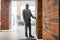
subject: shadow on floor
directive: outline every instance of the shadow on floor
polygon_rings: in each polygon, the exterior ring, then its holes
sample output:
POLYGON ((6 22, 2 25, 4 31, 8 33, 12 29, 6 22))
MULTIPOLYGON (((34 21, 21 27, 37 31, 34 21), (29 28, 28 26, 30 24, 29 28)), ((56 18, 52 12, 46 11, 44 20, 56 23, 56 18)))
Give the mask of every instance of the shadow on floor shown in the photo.
POLYGON ((27 38, 25 39, 19 39, 22 40, 36 40, 36 38, 27 38))

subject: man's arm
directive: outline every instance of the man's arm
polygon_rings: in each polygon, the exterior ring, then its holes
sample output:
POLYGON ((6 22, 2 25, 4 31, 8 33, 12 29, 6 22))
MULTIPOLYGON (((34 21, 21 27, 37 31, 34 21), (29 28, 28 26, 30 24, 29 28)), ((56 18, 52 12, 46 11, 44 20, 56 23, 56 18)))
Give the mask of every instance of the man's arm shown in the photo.
POLYGON ((33 16, 30 10, 30 14, 32 18, 36 19, 37 18, 33 16))
POLYGON ((22 13, 23 15, 23 20, 25 15, 24 14, 24 9, 22 13))
POLYGON ((26 19, 25 14, 23 9, 23 16, 24 22, 26 19))

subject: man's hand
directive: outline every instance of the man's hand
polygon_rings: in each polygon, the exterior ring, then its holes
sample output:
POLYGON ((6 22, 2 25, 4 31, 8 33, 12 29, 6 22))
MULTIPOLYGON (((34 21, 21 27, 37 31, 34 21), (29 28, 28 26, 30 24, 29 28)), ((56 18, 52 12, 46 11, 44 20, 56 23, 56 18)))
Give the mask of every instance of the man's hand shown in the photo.
POLYGON ((36 17, 33 18, 36 19, 36 17))

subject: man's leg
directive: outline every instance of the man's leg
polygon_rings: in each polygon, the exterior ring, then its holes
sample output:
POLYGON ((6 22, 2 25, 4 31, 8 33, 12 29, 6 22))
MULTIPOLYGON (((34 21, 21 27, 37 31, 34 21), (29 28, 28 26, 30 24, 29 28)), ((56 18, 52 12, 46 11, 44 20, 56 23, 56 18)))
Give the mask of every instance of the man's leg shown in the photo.
POLYGON ((29 37, 31 34, 31 23, 29 21, 29 37))
POLYGON ((28 37, 27 30, 27 24, 25 24, 25 36, 28 37))
POLYGON ((31 22, 29 22, 29 37, 35 37, 31 35, 31 22))

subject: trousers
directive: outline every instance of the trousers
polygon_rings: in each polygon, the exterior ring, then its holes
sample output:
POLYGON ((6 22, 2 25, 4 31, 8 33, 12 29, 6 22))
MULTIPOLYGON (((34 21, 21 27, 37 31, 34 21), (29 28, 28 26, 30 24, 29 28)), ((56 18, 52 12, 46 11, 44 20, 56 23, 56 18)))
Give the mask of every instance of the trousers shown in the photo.
POLYGON ((31 20, 30 18, 28 23, 25 23, 25 35, 28 35, 27 32, 28 27, 29 29, 29 34, 30 36, 31 34, 31 20))

